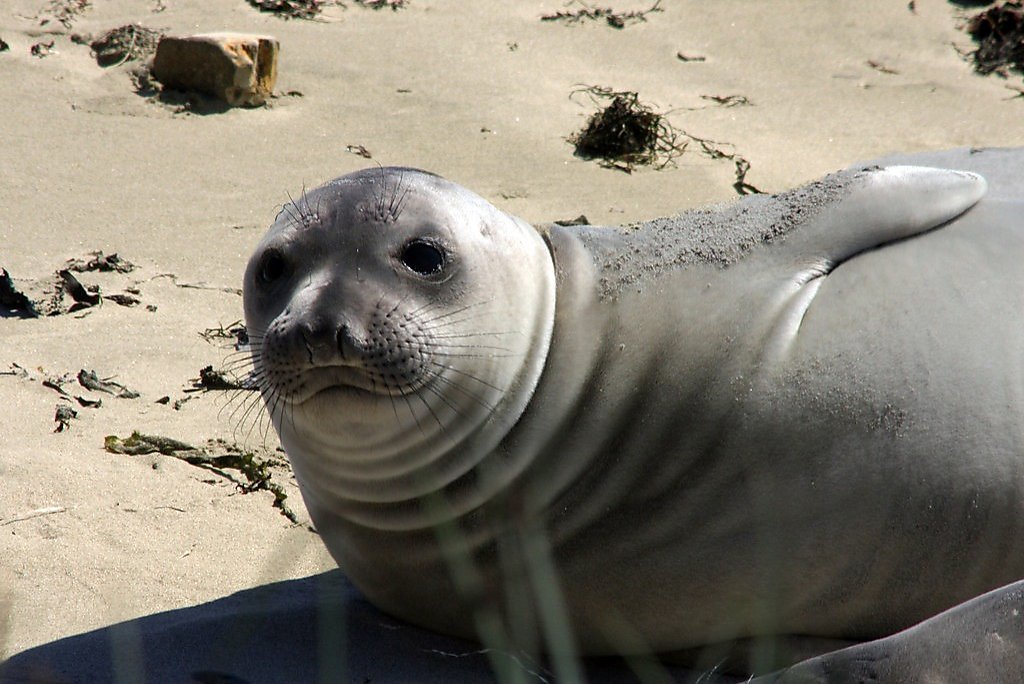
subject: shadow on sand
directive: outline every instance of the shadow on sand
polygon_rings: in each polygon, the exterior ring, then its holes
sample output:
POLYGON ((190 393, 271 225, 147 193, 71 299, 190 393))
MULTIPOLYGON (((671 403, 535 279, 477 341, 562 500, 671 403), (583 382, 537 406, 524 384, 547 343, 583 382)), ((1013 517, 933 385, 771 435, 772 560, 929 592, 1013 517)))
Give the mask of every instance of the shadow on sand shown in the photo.
MULTIPOLYGON (((435 634, 389 617, 372 606, 338 570, 297 580, 281 582, 243 591, 209 603, 147 616, 49 643, 18 654, 0 666, 0 684, 106 682, 205 684, 254 684, 266 682, 353 682, 482 683, 495 681, 488 657, 476 644, 435 634)), ((588 682, 639 682, 622 660, 600 659, 586 662, 588 682)), ((524 682, 554 682, 554 677, 542 664, 526 662, 505 655, 506 663, 516 666, 524 682)), ((665 675, 664 681, 693 682, 696 677, 681 667, 665 675)))

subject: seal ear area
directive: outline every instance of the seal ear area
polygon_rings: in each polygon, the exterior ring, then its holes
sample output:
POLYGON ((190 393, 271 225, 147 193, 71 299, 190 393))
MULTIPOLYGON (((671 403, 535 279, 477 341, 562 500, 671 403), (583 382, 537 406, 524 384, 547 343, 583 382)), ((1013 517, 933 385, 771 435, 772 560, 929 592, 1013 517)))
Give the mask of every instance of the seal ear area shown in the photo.
POLYGON ((815 275, 826 274, 841 263, 862 252, 919 235, 950 221, 966 211, 983 197, 988 187, 983 177, 969 172, 910 166, 893 166, 885 168, 865 169, 841 198, 825 207, 803 226, 787 236, 786 245, 810 260, 809 269, 815 275))

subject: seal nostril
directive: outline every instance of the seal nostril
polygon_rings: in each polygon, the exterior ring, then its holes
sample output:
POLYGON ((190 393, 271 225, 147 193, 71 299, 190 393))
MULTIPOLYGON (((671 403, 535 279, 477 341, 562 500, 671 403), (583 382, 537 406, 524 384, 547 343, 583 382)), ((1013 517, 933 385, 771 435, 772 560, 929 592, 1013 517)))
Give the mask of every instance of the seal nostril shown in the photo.
POLYGON ((350 343, 350 333, 346 324, 342 324, 338 328, 336 335, 336 342, 337 348, 342 359, 346 359, 346 348, 350 343))

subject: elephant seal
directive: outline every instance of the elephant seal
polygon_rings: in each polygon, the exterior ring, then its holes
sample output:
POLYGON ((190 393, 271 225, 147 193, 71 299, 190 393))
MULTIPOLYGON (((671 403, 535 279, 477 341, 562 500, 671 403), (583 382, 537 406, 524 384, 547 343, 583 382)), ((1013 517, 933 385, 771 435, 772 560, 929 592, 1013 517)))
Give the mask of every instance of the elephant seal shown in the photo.
MULTIPOLYGON (((718 644, 754 644, 743 670, 767 670, 799 653, 891 635, 1024 575, 1024 155, 1018 150, 995 179, 999 198, 985 200, 986 180, 970 172, 910 166, 867 166, 839 172, 792 191, 625 227, 531 226, 434 174, 402 168, 369 169, 335 179, 287 205, 254 252, 244 278, 244 303, 256 378, 317 530, 339 565, 375 605, 414 624, 525 653, 577 654, 694 652, 718 644)), ((965 151, 954 159, 969 169, 973 156, 965 151)), ((982 624, 955 618, 938 625, 982 624)))

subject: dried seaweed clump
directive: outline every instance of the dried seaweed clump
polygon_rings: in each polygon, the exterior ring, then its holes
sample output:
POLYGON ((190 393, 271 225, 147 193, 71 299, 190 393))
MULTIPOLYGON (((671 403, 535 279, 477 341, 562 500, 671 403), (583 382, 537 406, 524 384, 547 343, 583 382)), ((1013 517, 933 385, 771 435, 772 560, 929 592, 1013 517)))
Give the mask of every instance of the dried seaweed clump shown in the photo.
POLYGON ((134 271, 136 266, 115 253, 106 255, 101 251, 94 251, 89 253, 89 260, 71 259, 67 260, 67 270, 78 272, 89 272, 93 271, 127 273, 134 271))
POLYGON ((297 18, 302 19, 314 19, 321 11, 327 0, 248 0, 251 5, 261 11, 276 14, 285 19, 297 18))
POLYGON ((98 64, 103 67, 116 66, 132 60, 142 61, 154 53, 162 32, 135 24, 129 24, 110 30, 88 44, 94 53, 98 64))
POLYGON ((393 11, 397 11, 406 7, 409 0, 355 0, 355 3, 359 6, 375 10, 386 9, 390 9, 393 11))
POLYGON ((1024 72, 1024 5, 1016 0, 997 5, 974 16, 968 21, 966 30, 978 44, 978 48, 972 54, 976 71, 982 74, 997 72, 1004 76, 1009 68, 1024 72))
POLYGON ((67 29, 71 28, 78 17, 81 14, 91 7, 91 0, 52 0, 42 11, 36 18, 40 18, 40 26, 46 26, 55 20, 61 24, 67 29))
POLYGON ((560 11, 555 13, 542 15, 540 21, 562 21, 569 24, 579 23, 585 20, 597 20, 604 19, 609 26, 618 29, 622 29, 628 24, 645 22, 647 14, 663 11, 660 6, 661 0, 657 0, 650 8, 640 11, 634 11, 618 12, 610 8, 588 6, 582 2, 578 2, 583 8, 571 11, 560 11))
POLYGON ((658 168, 663 168, 684 151, 686 145, 678 143, 676 131, 661 114, 639 101, 637 92, 613 90, 591 86, 576 92, 585 92, 596 100, 610 100, 609 104, 592 115, 583 130, 569 138, 569 142, 574 145, 576 154, 587 159, 601 159, 603 165, 631 172, 633 165, 654 165, 658 168))

